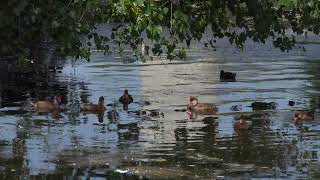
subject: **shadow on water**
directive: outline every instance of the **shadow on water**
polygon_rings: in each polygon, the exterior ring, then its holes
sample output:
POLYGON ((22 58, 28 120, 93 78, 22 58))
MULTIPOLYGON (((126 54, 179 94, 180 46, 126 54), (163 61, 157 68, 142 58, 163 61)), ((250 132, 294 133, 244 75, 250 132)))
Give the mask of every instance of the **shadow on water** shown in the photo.
POLYGON ((228 177, 247 178, 319 178, 317 170, 319 166, 320 126, 318 112, 314 121, 305 122, 298 127, 293 124, 292 117, 294 110, 313 109, 319 108, 319 62, 310 58, 301 52, 282 53, 267 46, 257 46, 249 44, 243 52, 223 44, 213 53, 204 48, 194 47, 190 49, 191 60, 175 65, 159 64, 132 62, 129 66, 118 62, 119 57, 106 57, 98 53, 94 54, 90 63, 72 63, 66 63, 61 73, 53 73, 40 79, 19 79, 1 81, 0 96, 0 179, 37 178, 49 179, 78 178, 129 179, 154 178, 184 179, 228 177), (62 110, 58 118, 53 118, 50 113, 37 113, 29 108, 20 109, 31 100, 51 100, 56 93, 63 95, 62 110), (218 106, 218 112, 214 114, 192 114, 191 119, 185 109, 189 96, 198 96, 199 102, 214 103, 218 106), (109 104, 105 113, 91 114, 82 114, 78 108, 84 103, 96 103, 100 96, 105 97, 105 105, 109 104), (241 114, 248 116, 252 122, 252 127, 248 130, 237 130, 233 126, 241 114), (237 73, 237 82, 220 82, 219 75, 221 69, 237 73), (128 89, 134 100, 126 110, 118 101, 124 89, 128 89), (292 107, 288 105, 288 100, 296 102, 292 107))

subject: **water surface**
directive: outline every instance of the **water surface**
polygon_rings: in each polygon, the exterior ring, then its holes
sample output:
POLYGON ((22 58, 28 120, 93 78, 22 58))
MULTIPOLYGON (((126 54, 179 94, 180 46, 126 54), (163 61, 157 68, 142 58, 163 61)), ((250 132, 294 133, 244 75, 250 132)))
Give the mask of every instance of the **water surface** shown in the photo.
POLYGON ((15 86, 5 86, 11 90, 2 91, 2 97, 7 103, 2 105, 0 111, 0 178, 36 177, 61 179, 74 177, 100 179, 173 178, 221 178, 225 177, 298 179, 303 178, 320 177, 318 172, 320 157, 320 129, 319 116, 316 112, 315 120, 298 126, 293 123, 292 116, 294 111, 316 109, 319 105, 320 76, 319 71, 320 63, 317 59, 319 46, 315 44, 306 44, 307 53, 299 49, 286 53, 273 49, 271 44, 259 45, 249 43, 243 51, 233 48, 222 40, 217 46, 217 52, 198 45, 190 48, 188 60, 182 61, 159 61, 123 63, 119 57, 112 56, 107 57, 97 52, 93 54, 91 63, 79 62, 66 64, 62 73, 58 73, 48 83, 54 84, 48 89, 26 87, 25 93, 19 94, 19 98, 12 98, 10 92, 14 91, 15 86), (64 96, 64 110, 58 120, 49 114, 38 114, 25 108, 21 110, 28 98, 32 100, 39 98, 50 98, 58 91, 64 96), (197 96, 201 102, 217 104, 219 112, 215 115, 200 115, 191 120, 183 110, 190 96, 197 96), (99 96, 104 96, 107 104, 111 104, 103 116, 99 118, 94 114, 83 114, 79 112, 79 103, 97 102, 99 96), (254 125, 250 131, 235 131, 233 125, 240 114, 250 115, 254 125), (135 100, 125 112, 117 101, 126 87, 135 100), (276 102, 276 109, 260 111, 252 111, 251 102, 276 102), (219 82, 220 69, 237 73, 237 82, 219 82), (296 105, 292 107, 287 104, 289 100, 295 101, 296 105))

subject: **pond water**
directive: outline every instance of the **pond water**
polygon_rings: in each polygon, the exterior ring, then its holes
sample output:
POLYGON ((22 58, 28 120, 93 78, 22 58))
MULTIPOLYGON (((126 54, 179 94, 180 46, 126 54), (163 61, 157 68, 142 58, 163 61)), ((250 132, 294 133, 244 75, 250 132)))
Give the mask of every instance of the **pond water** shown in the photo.
MULTIPOLYGON (((319 44, 304 44, 307 51, 295 50, 288 53, 273 49, 271 44, 261 45, 249 43, 243 51, 234 48, 222 40, 217 43, 216 52, 198 45, 190 48, 187 61, 154 61, 129 63, 116 56, 104 56, 98 52, 94 53, 90 63, 80 62, 66 64, 62 73, 58 73, 46 83, 53 84, 50 89, 41 89, 41 85, 27 88, 18 97, 7 92, 2 94, 3 103, 0 110, 0 179, 24 178, 47 179, 138 179, 144 178, 175 179, 191 179, 200 178, 205 179, 234 177, 239 178, 277 178, 290 179, 319 178, 320 146, 320 126, 319 115, 316 110, 315 120, 298 125, 293 124, 293 114, 295 110, 310 110, 319 108, 320 79, 319 44), (50 114, 39 114, 29 109, 27 101, 45 97, 50 98, 57 92, 63 94, 63 111, 58 119, 50 114), (200 102, 214 103, 219 107, 216 115, 197 115, 191 120, 184 110, 190 96, 197 96, 200 102), (99 96, 104 96, 107 107, 105 114, 99 117, 93 114, 83 114, 79 112, 79 103, 97 102, 99 96), (250 116, 252 120, 252 129, 245 131, 235 131, 234 124, 238 117, 243 114, 250 116), (135 100, 125 112, 117 101, 126 87, 135 100), (250 105, 254 102, 276 102, 276 109, 254 111, 250 105), (220 69, 237 73, 237 82, 219 82, 220 69), (294 106, 287 105, 290 100, 295 102, 294 106)), ((21 86, 17 83, 10 86, 12 91, 21 86)))

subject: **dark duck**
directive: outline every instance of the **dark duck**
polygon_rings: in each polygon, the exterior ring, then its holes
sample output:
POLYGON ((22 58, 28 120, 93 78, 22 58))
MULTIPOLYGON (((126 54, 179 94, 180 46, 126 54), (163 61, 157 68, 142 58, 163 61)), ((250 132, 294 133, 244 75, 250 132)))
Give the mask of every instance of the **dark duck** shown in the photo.
POLYGON ((276 105, 278 105, 274 102, 253 102, 251 105, 251 106, 254 111, 261 110, 269 110, 276 109, 276 105))
POLYGON ((236 73, 228 72, 223 71, 225 70, 221 70, 220 73, 220 81, 225 82, 223 81, 228 82, 235 82, 236 80, 236 73))
POLYGON ((123 109, 126 110, 128 110, 128 105, 132 103, 133 101, 133 99, 131 95, 129 94, 127 89, 125 89, 123 94, 119 99, 119 103, 120 101, 123 105, 123 109))

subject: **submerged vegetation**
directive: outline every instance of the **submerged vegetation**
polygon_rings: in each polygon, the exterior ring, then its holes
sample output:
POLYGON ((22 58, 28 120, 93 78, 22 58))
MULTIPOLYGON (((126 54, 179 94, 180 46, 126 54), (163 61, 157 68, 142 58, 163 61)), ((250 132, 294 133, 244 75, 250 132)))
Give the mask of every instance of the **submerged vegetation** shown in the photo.
POLYGON ((39 43, 53 43, 58 45, 58 49, 63 55, 78 58, 84 58, 88 59, 93 48, 109 53, 122 50, 127 45, 139 55, 138 47, 144 40, 142 34, 146 33, 147 38, 153 41, 150 51, 155 55, 166 53, 169 60, 177 57, 184 58, 186 54, 182 45, 189 45, 194 40, 198 41, 209 31, 211 37, 205 42, 206 46, 215 47, 216 38, 228 37, 230 43, 242 48, 247 39, 264 44, 267 38, 272 37, 274 46, 284 51, 292 49, 295 45, 295 37, 286 30, 290 28, 297 35, 310 31, 319 34, 320 30, 320 16, 319 12, 320 2, 316 0, 305 1, 301 0, 283 0, 279 1, 269 0, 207 0, 203 1, 181 0, 65 0, 52 1, 28 0, 24 1, 14 0, 1 2, 0 18, 2 23, 0 25, 1 33, 0 37, 1 41, 0 53, 1 57, 14 57, 21 60, 34 59, 33 52, 39 43), (111 34, 103 36, 95 31, 97 25, 116 23, 111 34), (116 49, 113 45, 117 45, 116 49), (163 33, 165 31, 170 33, 163 33))

